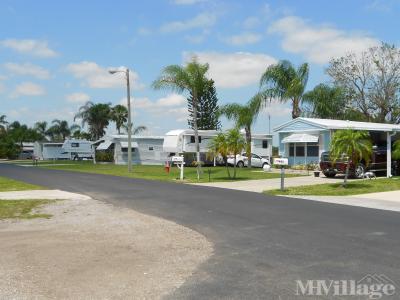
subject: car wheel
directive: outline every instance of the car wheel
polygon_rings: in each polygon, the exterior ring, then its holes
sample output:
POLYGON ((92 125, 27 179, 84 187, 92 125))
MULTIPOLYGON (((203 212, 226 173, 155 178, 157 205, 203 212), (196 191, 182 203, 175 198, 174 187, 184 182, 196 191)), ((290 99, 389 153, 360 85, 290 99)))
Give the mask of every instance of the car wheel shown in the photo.
POLYGON ((263 169, 266 165, 270 165, 267 163, 263 163, 262 167, 263 169))
POLYGON ((363 176, 365 172, 365 166, 361 163, 357 165, 355 169, 354 174, 355 178, 359 179, 363 178, 363 176))
POLYGON ((334 172, 323 172, 324 176, 328 178, 332 178, 336 176, 336 173, 334 172))
POLYGON ((244 167, 244 162, 243 161, 239 161, 238 163, 237 161, 237 167, 241 168, 244 167))

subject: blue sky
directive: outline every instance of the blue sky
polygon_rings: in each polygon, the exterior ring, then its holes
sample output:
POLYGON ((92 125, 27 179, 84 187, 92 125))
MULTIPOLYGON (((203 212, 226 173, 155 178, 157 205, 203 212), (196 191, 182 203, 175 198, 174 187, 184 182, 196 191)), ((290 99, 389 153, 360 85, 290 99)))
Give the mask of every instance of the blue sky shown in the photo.
MULTIPOLYGON (((340 1, 238 1, 208 0, 112 1, 14 1, 1 0, 0 8, 0 114, 7 114, 9 121, 20 120, 31 125, 38 120, 66 119, 71 122, 79 106, 88 100, 99 102, 124 103, 125 93, 123 78, 106 73, 110 67, 127 66, 132 70, 133 86, 134 125, 147 125, 150 134, 162 134, 171 129, 187 127, 185 97, 165 91, 153 91, 150 86, 163 67, 169 64, 182 64, 193 55, 210 64, 209 76, 215 80, 220 103, 237 102, 244 103, 257 92, 259 76, 271 64, 281 59, 288 59, 297 64, 309 61, 311 71, 307 89, 330 79, 323 73, 330 58, 342 55, 349 51, 360 51, 383 41, 398 45, 399 12, 400 0, 340 1)), ((290 119, 290 107, 286 104, 274 103, 268 108, 273 126, 290 119)), ((262 113, 255 127, 256 132, 268 132, 267 113, 262 113)), ((225 129, 232 125, 223 119, 225 129)))

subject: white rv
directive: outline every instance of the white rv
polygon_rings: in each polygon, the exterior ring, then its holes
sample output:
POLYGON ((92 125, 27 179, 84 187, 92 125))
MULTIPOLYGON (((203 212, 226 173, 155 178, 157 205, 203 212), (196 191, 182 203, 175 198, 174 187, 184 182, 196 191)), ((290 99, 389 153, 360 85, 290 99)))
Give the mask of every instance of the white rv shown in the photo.
MULTIPOLYGON (((163 165, 168 158, 168 154, 163 151, 163 146, 164 136, 144 136, 134 135, 132 138, 132 160, 134 164, 155 165, 163 165)), ((96 146, 96 152, 102 151, 103 152, 108 152, 112 154, 112 161, 116 164, 127 164, 128 154, 128 135, 109 135, 111 136, 106 136, 94 143, 96 146)))
POLYGON ((92 146, 92 142, 86 140, 72 139, 68 139, 63 143, 62 148, 62 154, 66 154, 69 155, 69 159, 73 160, 88 159, 92 159, 94 154, 94 152, 92 146))
MULTIPOLYGON (((185 155, 185 162, 188 159, 185 154, 185 153, 196 153, 195 145, 194 130, 190 129, 186 130, 173 130, 167 133, 165 137, 163 146, 164 152, 168 152, 171 156, 181 154, 185 155)), ((272 156, 272 135, 268 134, 253 134, 252 137, 251 152, 268 159, 272 156)), ((219 133, 213 130, 198 130, 199 138, 199 143, 201 156, 201 160, 205 161, 206 154, 209 150, 210 141, 219 133)), ((190 162, 195 157, 189 158, 190 162)), ((240 133, 244 135, 244 131, 240 133)))

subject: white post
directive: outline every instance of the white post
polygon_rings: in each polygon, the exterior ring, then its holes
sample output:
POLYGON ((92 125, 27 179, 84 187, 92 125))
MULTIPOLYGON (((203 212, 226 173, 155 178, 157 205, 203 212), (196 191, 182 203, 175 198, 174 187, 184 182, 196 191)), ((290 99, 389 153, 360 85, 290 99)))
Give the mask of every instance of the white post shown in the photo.
POLYGON ((183 181, 184 177, 184 165, 185 163, 183 159, 185 157, 181 156, 182 158, 182 162, 180 170, 180 180, 183 181))
POLYGON ((390 132, 387 132, 387 176, 388 178, 392 177, 391 170, 391 163, 392 165, 391 156, 391 136, 390 132))

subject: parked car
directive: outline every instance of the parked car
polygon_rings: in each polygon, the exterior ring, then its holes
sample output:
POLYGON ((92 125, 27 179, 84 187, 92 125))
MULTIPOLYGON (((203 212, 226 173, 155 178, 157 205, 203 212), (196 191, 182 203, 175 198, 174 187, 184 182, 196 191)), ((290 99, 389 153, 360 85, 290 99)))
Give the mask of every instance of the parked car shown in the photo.
MULTIPOLYGON (((358 178, 362 178, 365 172, 371 171, 376 173, 381 172, 386 172, 387 168, 387 152, 386 147, 376 147, 376 145, 373 149, 372 156, 368 165, 365 160, 361 160, 361 162, 356 165, 350 161, 350 166, 349 173, 350 177, 358 178)), ((334 163, 330 157, 330 152, 323 152, 321 155, 320 168, 323 173, 326 177, 335 177, 336 174, 345 174, 347 165, 347 159, 343 158, 338 160, 334 163)), ((392 175, 399 175, 399 170, 400 162, 392 159, 392 175)))
MULTIPOLYGON (((256 154, 252 153, 251 156, 251 163, 252 167, 258 167, 263 168, 265 164, 270 165, 270 163, 269 159, 261 157, 256 154)), ((243 154, 238 154, 236 157, 236 166, 238 167, 242 167, 247 166, 248 160, 246 153, 241 153, 243 154)), ((229 165, 233 166, 234 164, 234 156, 232 156, 234 155, 228 156, 227 161, 229 165)))

